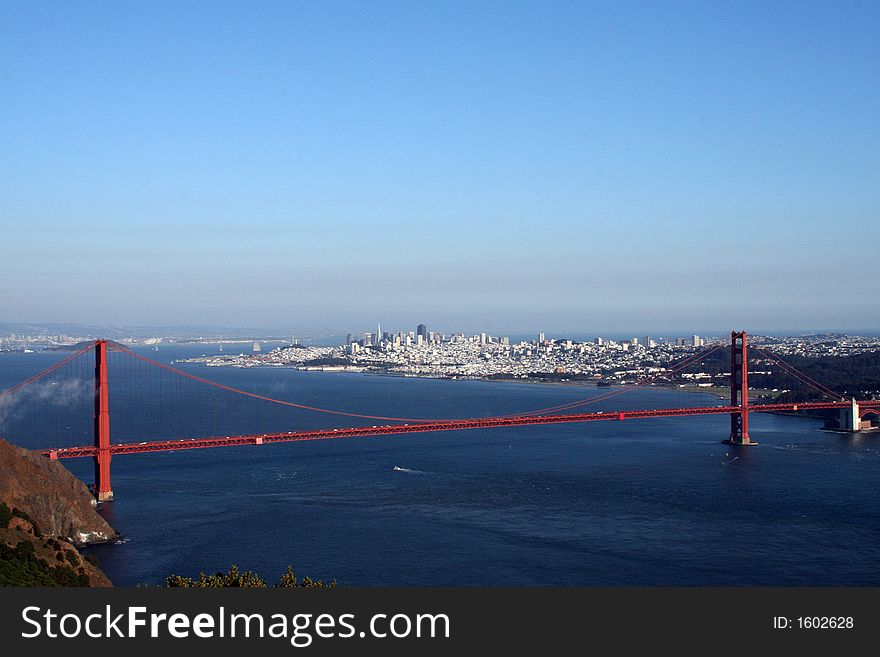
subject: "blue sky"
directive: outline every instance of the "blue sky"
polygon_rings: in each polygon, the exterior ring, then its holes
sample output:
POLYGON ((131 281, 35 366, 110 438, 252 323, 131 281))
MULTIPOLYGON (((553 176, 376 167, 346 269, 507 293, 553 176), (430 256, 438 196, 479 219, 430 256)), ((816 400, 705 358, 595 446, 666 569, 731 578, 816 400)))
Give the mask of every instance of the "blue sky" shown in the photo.
POLYGON ((873 298, 880 272, 880 4, 872 2, 383 2, 0 2, 0 320, 115 324, 189 324, 367 330, 378 320, 391 329, 424 322, 441 330, 655 331, 856 328, 880 328, 880 304, 873 298))

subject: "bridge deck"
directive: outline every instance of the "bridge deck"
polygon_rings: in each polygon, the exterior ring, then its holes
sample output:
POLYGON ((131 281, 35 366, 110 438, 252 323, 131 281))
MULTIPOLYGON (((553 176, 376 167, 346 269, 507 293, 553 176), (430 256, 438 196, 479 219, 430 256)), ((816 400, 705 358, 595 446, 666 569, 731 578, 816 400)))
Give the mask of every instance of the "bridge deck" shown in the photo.
MULTIPOLYGON (((601 421, 706 415, 717 415, 737 413, 743 410, 738 406, 724 406, 663 409, 637 410, 558 415, 497 417, 434 421, 395 425, 381 425, 296 432, 149 441, 134 443, 113 444, 110 448, 111 455, 120 455, 220 447, 362 437, 369 436, 521 426, 601 421)), ((823 409, 846 408, 852 405, 850 401, 833 402, 781 403, 762 404, 747 407, 749 412, 792 412, 823 409)), ((54 459, 89 457, 97 456, 98 449, 94 446, 39 450, 42 455, 54 459)), ((863 408, 880 408, 880 401, 859 401, 859 406, 863 408)))

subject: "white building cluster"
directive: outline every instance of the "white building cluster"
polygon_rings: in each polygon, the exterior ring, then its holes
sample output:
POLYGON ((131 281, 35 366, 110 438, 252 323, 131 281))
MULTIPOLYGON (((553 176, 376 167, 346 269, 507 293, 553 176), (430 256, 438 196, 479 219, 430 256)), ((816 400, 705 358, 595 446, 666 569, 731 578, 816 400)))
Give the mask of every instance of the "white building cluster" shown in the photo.
POLYGON ((447 335, 429 330, 420 323, 415 331, 394 333, 378 330, 358 337, 348 334, 345 345, 334 347, 282 347, 263 354, 231 355, 192 359, 212 366, 227 365, 243 367, 266 366, 296 367, 307 369, 367 371, 412 376, 458 378, 524 378, 535 375, 603 379, 622 379, 662 371, 666 364, 694 351, 694 345, 704 345, 703 339, 655 340, 649 336, 620 341, 599 338, 589 341, 577 341, 569 339, 547 339, 544 333, 539 333, 536 340, 511 343, 510 338, 482 332, 469 335, 458 333, 447 335))

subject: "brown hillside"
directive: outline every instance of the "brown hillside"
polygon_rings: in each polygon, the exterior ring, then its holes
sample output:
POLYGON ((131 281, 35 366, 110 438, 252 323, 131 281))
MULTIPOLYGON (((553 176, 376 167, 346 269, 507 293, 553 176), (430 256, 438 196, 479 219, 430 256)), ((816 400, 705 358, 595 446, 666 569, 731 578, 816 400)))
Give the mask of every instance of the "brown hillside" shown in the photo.
POLYGON ((84 483, 79 480, 60 464, 0 439, 0 501, 4 501, 10 508, 15 507, 25 512, 44 535, 59 538, 79 546, 116 539, 116 533, 95 510, 96 502, 84 483))

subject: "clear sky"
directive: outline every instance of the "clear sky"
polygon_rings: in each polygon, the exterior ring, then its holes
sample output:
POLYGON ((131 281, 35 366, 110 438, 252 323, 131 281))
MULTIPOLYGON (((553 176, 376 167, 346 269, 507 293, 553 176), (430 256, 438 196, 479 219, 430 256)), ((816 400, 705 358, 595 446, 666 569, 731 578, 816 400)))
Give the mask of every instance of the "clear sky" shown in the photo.
POLYGON ((880 3, 876 2, 322 2, 0 2, 0 321, 63 321, 123 325, 192 324, 368 330, 379 320, 387 329, 412 328, 419 321, 439 330, 578 331, 880 328, 880 3))

